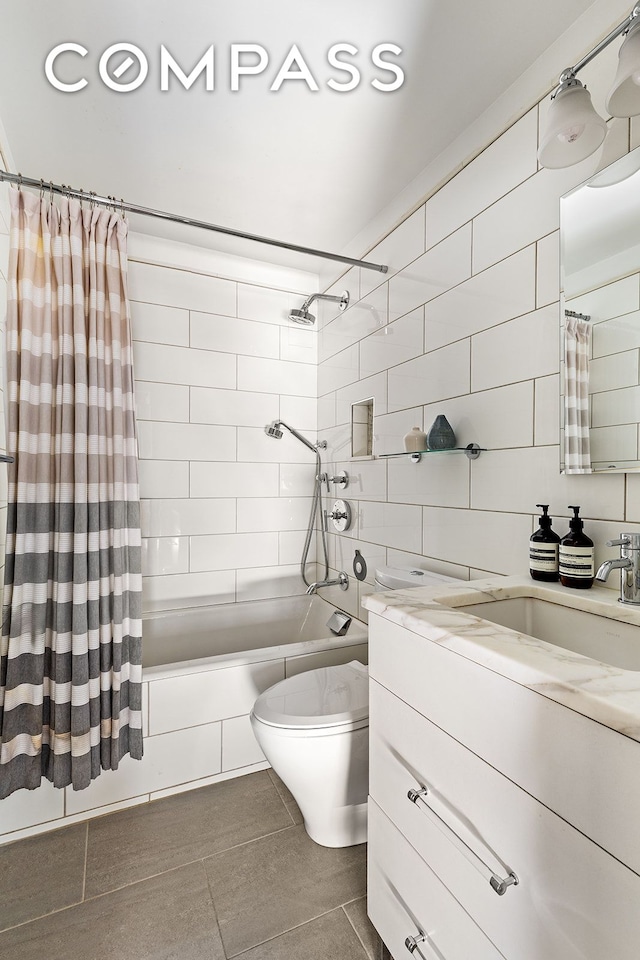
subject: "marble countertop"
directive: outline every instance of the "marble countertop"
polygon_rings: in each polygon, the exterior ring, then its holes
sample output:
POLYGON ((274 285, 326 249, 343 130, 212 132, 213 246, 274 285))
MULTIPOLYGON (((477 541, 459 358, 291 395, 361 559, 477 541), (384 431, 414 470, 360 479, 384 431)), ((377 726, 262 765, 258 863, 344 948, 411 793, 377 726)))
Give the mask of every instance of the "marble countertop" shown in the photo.
POLYGON ((445 584, 372 594, 363 599, 363 606, 370 611, 417 634, 631 738, 640 741, 640 608, 622 605, 617 600, 618 593, 606 588, 594 587, 589 590, 570 590, 558 584, 544 584, 525 577, 497 577, 461 583, 445 584), (631 670, 613 666, 464 612, 464 605, 520 597, 533 597, 638 627, 638 670, 631 670))

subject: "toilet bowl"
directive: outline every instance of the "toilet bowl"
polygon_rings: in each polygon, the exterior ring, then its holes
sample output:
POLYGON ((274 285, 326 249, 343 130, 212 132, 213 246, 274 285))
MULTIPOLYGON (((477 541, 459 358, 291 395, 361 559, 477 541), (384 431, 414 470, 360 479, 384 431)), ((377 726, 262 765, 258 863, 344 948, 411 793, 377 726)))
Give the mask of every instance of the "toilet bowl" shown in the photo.
POLYGON ((307 832, 312 839, 323 846, 340 847, 361 843, 366 840, 366 821, 368 782, 368 669, 356 660, 348 664, 320 668, 295 675, 278 683, 259 696, 251 714, 252 728, 260 746, 271 765, 292 793, 301 811, 307 832))
MULTIPOLYGON (((319 668, 298 674, 281 681, 262 693, 255 702, 250 718, 254 734, 266 758, 293 795, 301 811, 307 833, 318 844, 329 847, 343 847, 365 842, 367 833, 368 760, 368 669, 356 660, 346 664, 319 668)), ((454 582, 454 578, 406 569, 386 567, 376 571, 376 583, 383 589, 403 588, 445 581, 454 582)))

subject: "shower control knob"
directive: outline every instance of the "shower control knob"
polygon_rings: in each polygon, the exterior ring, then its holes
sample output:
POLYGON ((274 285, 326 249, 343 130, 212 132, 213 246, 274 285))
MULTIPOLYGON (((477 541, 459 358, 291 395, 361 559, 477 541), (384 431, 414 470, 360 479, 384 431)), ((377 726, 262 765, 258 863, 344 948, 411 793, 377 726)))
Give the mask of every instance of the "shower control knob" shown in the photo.
POLYGON ((329 478, 329 481, 338 485, 344 490, 348 486, 349 482, 349 477, 347 471, 342 471, 342 472, 329 478))
POLYGON ((344 532, 350 528, 352 521, 352 513, 350 504, 346 501, 342 500, 335 500, 332 510, 328 512, 328 516, 332 521, 334 528, 339 532, 344 532))

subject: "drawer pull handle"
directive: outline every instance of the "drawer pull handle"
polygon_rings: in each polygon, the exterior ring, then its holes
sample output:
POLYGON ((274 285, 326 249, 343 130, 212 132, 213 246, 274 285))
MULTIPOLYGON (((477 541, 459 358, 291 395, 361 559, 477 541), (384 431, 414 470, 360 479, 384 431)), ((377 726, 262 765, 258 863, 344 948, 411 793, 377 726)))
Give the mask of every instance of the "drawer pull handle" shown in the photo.
MULTIPOLYGON (((408 936, 405 940, 405 948, 413 955, 414 953, 423 960, 429 960, 427 958, 420 948, 422 944, 429 946, 428 936, 421 932, 418 936, 408 936)), ((438 958, 442 958, 442 955, 438 952, 437 954, 438 958)), ((428 956, 432 956, 431 951, 428 956)))
POLYGON ((420 934, 417 936, 408 936, 405 940, 405 947, 410 953, 414 953, 416 950, 420 954, 419 948, 419 944, 426 942, 426 934, 420 934))
POLYGON ((482 867, 482 872, 489 871, 489 882, 491 887, 497 895, 502 896, 510 886, 518 885, 519 881, 515 873, 511 872, 505 877, 498 876, 492 869, 456 832, 424 799, 429 793, 427 786, 420 789, 410 789, 407 794, 409 800, 416 805, 421 804, 428 810, 430 815, 436 819, 443 830, 453 841, 458 848, 474 862, 482 867))

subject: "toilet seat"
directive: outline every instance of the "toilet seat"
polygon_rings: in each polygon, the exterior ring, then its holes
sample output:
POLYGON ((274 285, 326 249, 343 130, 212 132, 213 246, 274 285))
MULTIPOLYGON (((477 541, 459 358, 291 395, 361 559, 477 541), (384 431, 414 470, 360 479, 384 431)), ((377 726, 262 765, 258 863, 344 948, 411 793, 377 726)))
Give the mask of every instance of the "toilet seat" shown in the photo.
POLYGON ((346 664, 320 668, 298 674, 279 682, 259 696, 253 707, 252 717, 268 726, 292 731, 337 733, 367 725, 369 713, 367 668, 356 660, 346 664))
POLYGON ((421 586, 431 586, 443 583, 460 583, 461 581, 457 578, 417 568, 385 566, 375 569, 375 582, 377 586, 384 590, 406 589, 421 586))

